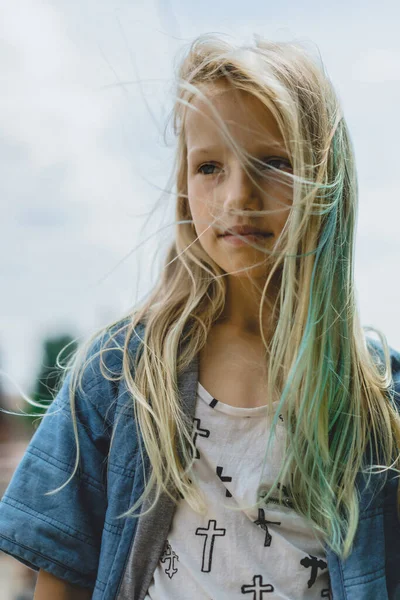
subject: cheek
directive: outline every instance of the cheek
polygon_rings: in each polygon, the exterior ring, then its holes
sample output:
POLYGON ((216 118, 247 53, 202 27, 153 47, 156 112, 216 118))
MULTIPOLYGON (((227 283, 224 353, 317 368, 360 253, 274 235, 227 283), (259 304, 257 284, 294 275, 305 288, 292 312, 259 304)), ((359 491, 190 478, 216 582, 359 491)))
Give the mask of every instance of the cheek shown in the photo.
POLYGON ((212 221, 212 211, 206 198, 200 191, 195 189, 195 186, 191 186, 188 190, 188 200, 191 213, 197 232, 199 233, 207 228, 208 224, 212 221))
POLYGON ((293 189, 291 184, 289 181, 276 179, 268 182, 267 191, 271 198, 275 198, 281 201, 288 201, 288 199, 292 197, 293 193, 293 189))
POLYGON ((267 218, 275 222, 279 225, 283 226, 287 219, 293 202, 293 190, 286 185, 276 184, 269 189, 268 194, 268 208, 275 210, 277 209, 277 213, 271 213, 267 218))

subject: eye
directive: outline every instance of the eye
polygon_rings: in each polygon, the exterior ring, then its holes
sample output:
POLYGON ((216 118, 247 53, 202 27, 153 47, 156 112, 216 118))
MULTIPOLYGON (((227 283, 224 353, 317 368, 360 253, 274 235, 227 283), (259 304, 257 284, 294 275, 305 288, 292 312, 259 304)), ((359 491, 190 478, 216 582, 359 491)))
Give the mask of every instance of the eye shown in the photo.
POLYGON ((209 169, 219 168, 213 163, 205 163, 198 168, 198 172, 202 173, 204 175, 211 175, 216 174, 213 172, 204 172, 204 169, 208 170, 209 169))
POLYGON ((292 166, 289 160, 287 159, 277 157, 275 158, 267 158, 263 161, 266 166, 268 166, 273 163, 278 163, 272 165, 274 168, 282 170, 286 168, 287 169, 292 170, 292 166), (280 167, 283 165, 283 168, 280 167))
MULTIPOLYGON (((292 170, 292 166, 289 160, 287 159, 277 157, 273 158, 268 157, 260 161, 267 167, 271 164, 276 169, 284 170, 285 169, 292 170)), ((214 175, 215 173, 214 169, 218 169, 218 166, 216 164, 209 162, 210 163, 205 163, 198 168, 198 172, 204 175, 214 175)))

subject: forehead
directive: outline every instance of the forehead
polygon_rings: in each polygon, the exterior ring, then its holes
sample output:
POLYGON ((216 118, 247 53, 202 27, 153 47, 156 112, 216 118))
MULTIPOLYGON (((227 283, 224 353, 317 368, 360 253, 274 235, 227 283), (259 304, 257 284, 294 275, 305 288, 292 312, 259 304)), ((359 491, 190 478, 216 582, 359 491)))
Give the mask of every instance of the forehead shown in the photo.
POLYGON ((221 118, 229 132, 237 142, 248 146, 254 143, 258 144, 263 143, 269 146, 284 148, 284 141, 278 124, 272 112, 256 97, 247 91, 229 88, 221 83, 212 85, 204 86, 200 89, 206 100, 195 96, 187 109, 185 120, 185 126, 186 140, 189 152, 192 147, 210 143, 223 143, 224 136, 218 123, 218 117, 221 118))

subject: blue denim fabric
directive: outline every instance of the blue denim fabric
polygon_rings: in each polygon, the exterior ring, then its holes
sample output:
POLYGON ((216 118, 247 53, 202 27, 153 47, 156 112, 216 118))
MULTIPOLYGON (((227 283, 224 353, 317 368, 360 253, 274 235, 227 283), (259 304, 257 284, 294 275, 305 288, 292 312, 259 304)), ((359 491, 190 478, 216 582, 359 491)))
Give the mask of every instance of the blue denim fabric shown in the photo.
MULTIPOLYGON (((63 484, 72 473, 76 457, 76 446, 72 425, 69 400, 70 373, 66 378, 57 396, 33 437, 0 503, 0 549, 14 556, 35 570, 41 568, 69 582, 94 589, 93 599, 113 598, 138 519, 115 519, 130 507, 143 485, 143 478, 132 409, 129 403, 127 394, 114 383, 104 378, 101 372, 99 359, 95 358, 85 371, 81 389, 76 394, 76 412, 80 449, 80 465, 78 474, 58 493, 48 496, 43 494, 63 484), (107 459, 114 420, 116 424, 115 439, 107 459)), ((110 372, 121 373, 122 355, 118 349, 104 353, 104 360, 110 372)), ((91 349, 91 356, 99 350, 101 343, 99 338, 91 349)), ((132 352, 136 351, 139 341, 134 337, 132 344, 132 352)), ((117 341, 123 346, 122 334, 117 341)))
MULTIPOLYGON (((76 394, 76 412, 80 449, 80 464, 78 474, 58 493, 46 497, 44 493, 62 485, 73 471, 76 455, 76 446, 71 421, 69 394, 70 374, 66 379, 54 402, 35 433, 0 503, 0 549, 36 570, 43 569, 67 581, 93 589, 93 600, 116 600, 136 534, 138 518, 116 519, 141 496, 144 485, 144 466, 148 474, 149 464, 147 455, 142 463, 132 404, 124 383, 114 383, 103 377, 97 357, 85 371, 81 390, 76 394), (114 437, 110 448, 111 435, 114 428, 114 437)), ((353 551, 347 561, 342 561, 329 550, 328 558, 334 600, 400 600, 400 527, 396 512, 396 479, 390 479, 382 492, 375 498, 370 490, 364 491, 361 498, 361 517, 353 551)), ((122 351, 116 349, 105 353, 105 362, 112 373, 121 373, 122 351)), ((400 392, 400 354, 391 348, 392 366, 397 391, 400 392)), ((134 336, 131 342, 131 356, 137 352, 140 340, 134 336)), ((97 352, 104 340, 98 339, 93 345, 91 352, 97 352)), ((122 349, 124 331, 117 338, 122 349)), ((140 337, 144 330, 139 326, 137 330, 140 337)))

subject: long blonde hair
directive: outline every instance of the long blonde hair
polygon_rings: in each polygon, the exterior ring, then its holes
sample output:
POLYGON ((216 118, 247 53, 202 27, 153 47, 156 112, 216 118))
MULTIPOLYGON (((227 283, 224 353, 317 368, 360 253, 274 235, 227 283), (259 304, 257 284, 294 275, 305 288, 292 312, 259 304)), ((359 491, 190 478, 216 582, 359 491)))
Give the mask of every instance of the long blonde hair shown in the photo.
MULTIPOLYGON (((357 528, 359 507, 355 481, 357 473, 366 467, 364 454, 369 447, 368 465, 372 465, 374 448, 384 469, 397 462, 400 437, 399 417, 388 397, 393 390, 388 344, 379 330, 385 363, 380 369, 371 356, 358 314, 354 281, 354 247, 358 192, 354 154, 348 128, 332 85, 325 71, 299 43, 273 42, 256 36, 252 45, 239 45, 215 35, 201 35, 190 44, 178 68, 176 101, 172 115, 177 141, 175 171, 176 189, 176 235, 168 251, 160 280, 141 307, 136 307, 107 327, 111 341, 124 329, 125 344, 113 347, 122 353, 122 372, 116 377, 104 371, 105 378, 124 378, 131 395, 135 416, 152 468, 142 496, 127 513, 133 515, 155 486, 154 505, 163 491, 177 502, 182 496, 197 513, 205 511, 205 500, 190 473, 194 450, 189 423, 179 403, 178 377, 206 344, 209 332, 223 310, 226 296, 226 278, 221 268, 208 256, 197 239, 188 203, 185 116, 193 98, 210 82, 224 82, 254 95, 272 111, 281 130, 293 164, 293 206, 275 251, 275 260, 260 303, 260 333, 263 337, 262 309, 269 304, 265 292, 274 271, 280 276, 279 308, 272 340, 264 342, 268 357, 268 401, 279 391, 280 408, 285 405, 288 417, 288 447, 282 469, 266 498, 279 492, 278 481, 290 474, 295 509, 315 525, 335 552, 345 558, 349 554, 357 528), (129 346, 140 322, 145 326, 133 372, 129 346)), ((70 399, 72 408, 80 372, 75 367, 70 399)), ((80 360, 93 341, 89 340, 79 355, 80 360)), ((77 456, 74 474, 79 463, 79 446, 76 434, 77 456)), ((104 351, 110 351, 111 346, 100 349, 100 363, 104 351)), ((269 442, 273 439, 275 417, 269 442)))

